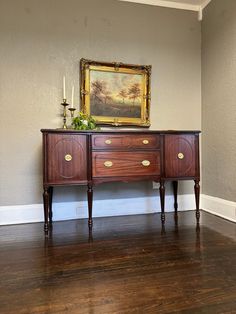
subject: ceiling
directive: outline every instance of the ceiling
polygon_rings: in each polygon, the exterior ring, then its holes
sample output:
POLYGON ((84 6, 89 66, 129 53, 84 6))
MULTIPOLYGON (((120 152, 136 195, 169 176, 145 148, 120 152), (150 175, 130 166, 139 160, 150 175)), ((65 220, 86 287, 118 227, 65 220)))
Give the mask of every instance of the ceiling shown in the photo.
POLYGON ((140 3, 146 4, 173 8, 187 10, 197 11, 201 13, 202 11, 208 4, 211 0, 121 0, 119 1, 124 1, 140 3))

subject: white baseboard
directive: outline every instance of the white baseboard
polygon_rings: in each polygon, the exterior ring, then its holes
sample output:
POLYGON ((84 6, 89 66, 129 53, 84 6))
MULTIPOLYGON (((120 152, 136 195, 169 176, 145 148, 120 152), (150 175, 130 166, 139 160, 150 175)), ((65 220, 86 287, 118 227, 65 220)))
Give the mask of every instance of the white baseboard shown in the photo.
MULTIPOLYGON (((98 200, 94 200, 93 205, 93 217, 102 217, 111 216, 130 215, 160 212, 160 202, 159 197, 142 197, 140 198, 135 198, 98 200)), ((19 224, 23 223, 42 222, 43 220, 43 204, 31 204, 29 205, 0 206, 0 225, 19 224)), ((210 213, 231 221, 236 222, 236 202, 233 202, 203 194, 201 197, 201 208, 210 213)), ((53 203, 53 220, 55 221, 75 219, 83 218, 87 218, 87 201, 80 201, 78 202, 73 202, 53 203)), ((195 199, 193 194, 178 195, 179 210, 182 211, 195 209, 195 199)), ((165 204, 166 212, 170 212, 173 211, 173 195, 167 195, 165 199, 165 204)))
MULTIPOLYGON (((150 197, 132 198, 120 199, 94 200, 93 205, 93 217, 98 217, 115 216, 126 215, 145 214, 149 213, 160 212, 160 201, 159 197, 150 197)), ((18 224, 22 223, 43 222, 43 204, 29 204, 31 205, 7 206, 0 206, 0 225, 18 224)), ((55 221, 75 219, 84 218, 88 218, 87 207, 87 201, 78 201, 80 202, 75 202, 53 203, 53 220, 55 221)), ((178 195, 178 207, 180 211, 195 209, 195 199, 193 194, 178 195)), ((166 212, 173 211, 173 195, 166 195, 165 204, 166 212)))
POLYGON ((210 196, 206 195, 202 194, 204 195, 201 195, 201 205, 202 209, 210 213, 231 221, 236 222, 236 202, 234 202, 215 197, 210 196))

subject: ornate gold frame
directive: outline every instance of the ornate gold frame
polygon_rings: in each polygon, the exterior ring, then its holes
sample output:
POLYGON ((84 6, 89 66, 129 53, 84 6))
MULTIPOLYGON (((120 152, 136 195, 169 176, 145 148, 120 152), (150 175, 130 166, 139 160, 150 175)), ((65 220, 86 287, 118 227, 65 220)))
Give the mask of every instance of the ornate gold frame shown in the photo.
POLYGON ((80 59, 80 85, 81 107, 82 112, 90 115, 90 73, 91 70, 96 71, 122 73, 134 75, 138 74, 142 76, 141 105, 141 112, 140 117, 118 117, 98 115, 93 117, 98 125, 129 126, 150 127, 150 104, 151 94, 150 89, 151 69, 151 65, 138 65, 126 64, 114 62, 110 63, 106 62, 100 62, 84 59, 80 59))

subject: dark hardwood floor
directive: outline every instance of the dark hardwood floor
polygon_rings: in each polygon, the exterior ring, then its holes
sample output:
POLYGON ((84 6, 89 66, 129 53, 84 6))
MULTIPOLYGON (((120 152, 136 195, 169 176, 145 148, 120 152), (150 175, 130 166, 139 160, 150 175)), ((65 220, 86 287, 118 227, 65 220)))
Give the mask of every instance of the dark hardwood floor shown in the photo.
POLYGON ((179 213, 178 226, 174 221, 173 213, 167 214, 165 231, 161 227, 159 214, 101 218, 94 218, 93 233, 89 234, 86 220, 55 222, 51 237, 44 238, 43 223, 0 227, 0 314, 43 313, 87 313, 91 314, 126 313, 236 313, 236 225, 227 221, 202 212, 200 230, 196 229, 194 212, 179 213))

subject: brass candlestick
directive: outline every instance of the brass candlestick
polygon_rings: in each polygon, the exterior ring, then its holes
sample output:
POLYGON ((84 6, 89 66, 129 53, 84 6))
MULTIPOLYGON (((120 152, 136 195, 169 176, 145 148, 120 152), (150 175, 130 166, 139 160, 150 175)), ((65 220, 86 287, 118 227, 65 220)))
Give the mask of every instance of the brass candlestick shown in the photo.
POLYGON ((66 111, 66 107, 69 105, 66 101, 66 99, 63 99, 63 103, 60 104, 64 107, 63 110, 63 129, 67 129, 66 120, 67 116, 66 111))
POLYGON ((74 114, 74 113, 76 109, 71 107, 72 108, 68 108, 69 112, 70 110, 71 120, 71 129, 73 127, 72 122, 73 122, 74 114))

